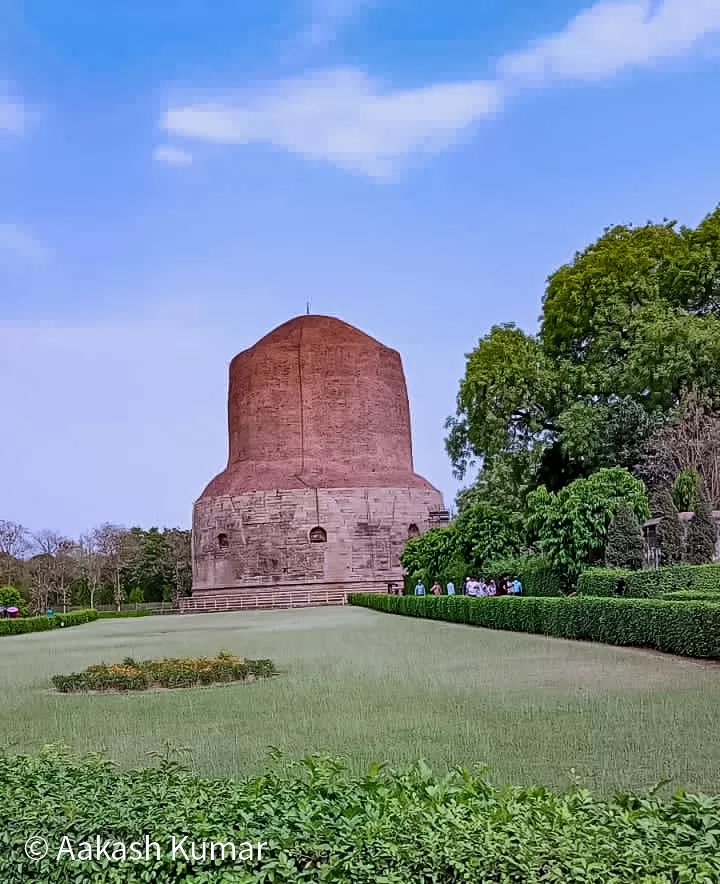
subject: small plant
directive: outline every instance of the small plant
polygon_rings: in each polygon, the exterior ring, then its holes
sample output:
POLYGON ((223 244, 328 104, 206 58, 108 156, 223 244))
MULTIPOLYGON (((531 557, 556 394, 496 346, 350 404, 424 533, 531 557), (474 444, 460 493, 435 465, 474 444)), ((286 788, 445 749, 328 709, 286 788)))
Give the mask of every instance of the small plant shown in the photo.
POLYGON ((159 660, 137 661, 127 656, 121 664, 96 664, 81 672, 54 676, 52 680, 56 689, 62 693, 96 691, 121 691, 146 690, 152 688, 175 688, 253 680, 259 678, 270 678, 278 673, 271 660, 247 660, 224 651, 213 657, 185 658, 167 658, 159 660))

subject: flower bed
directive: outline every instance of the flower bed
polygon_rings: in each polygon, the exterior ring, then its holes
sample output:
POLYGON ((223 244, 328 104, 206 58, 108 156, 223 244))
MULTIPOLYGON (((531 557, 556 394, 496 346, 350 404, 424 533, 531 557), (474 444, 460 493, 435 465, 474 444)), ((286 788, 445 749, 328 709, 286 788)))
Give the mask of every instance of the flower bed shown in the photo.
POLYGON ((101 692, 113 692, 140 691, 155 688, 177 688, 269 678, 278 673, 271 660, 247 660, 225 652, 220 652, 216 657, 185 658, 167 658, 159 660, 136 661, 128 657, 120 664, 99 664, 91 666, 82 672, 53 676, 53 684, 58 691, 65 693, 94 691, 101 692))

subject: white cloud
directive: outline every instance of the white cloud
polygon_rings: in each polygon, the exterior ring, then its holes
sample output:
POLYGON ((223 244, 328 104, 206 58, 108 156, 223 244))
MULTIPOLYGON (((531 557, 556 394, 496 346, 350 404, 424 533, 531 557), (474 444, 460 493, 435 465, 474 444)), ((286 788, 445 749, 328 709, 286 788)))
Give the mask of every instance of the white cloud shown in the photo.
POLYGON ((26 230, 16 224, 0 222, 0 261, 4 255, 16 257, 31 263, 42 263, 48 259, 51 254, 50 250, 26 230))
POLYGON ((610 76, 626 68, 648 65, 685 55, 693 50, 703 39, 720 33, 720 0, 630 0, 626 2, 603 0, 580 13, 561 32, 539 41, 527 50, 505 56, 498 66, 500 76, 541 81, 555 79, 597 79, 610 76))
MULTIPOLYGON (((279 81, 244 95, 201 102, 176 103, 165 112, 160 126, 175 136, 227 144, 265 143, 284 148, 307 158, 324 160, 342 168, 380 177, 391 173, 404 158, 421 153, 437 153, 451 145, 473 124, 501 110, 507 96, 521 89, 565 79, 593 80, 608 77, 625 68, 653 64, 693 52, 713 49, 706 39, 720 35, 720 0, 601 0, 572 19, 563 31, 541 40, 525 50, 501 57, 494 80, 478 79, 406 89, 387 89, 360 70, 349 68, 324 71, 297 79, 279 81)), ((373 0, 315 0, 316 23, 336 26, 373 0)))
POLYGON ((303 36, 304 40, 314 45, 326 45, 336 38, 338 31, 363 9, 373 4, 376 0, 312 0, 311 7, 311 24, 303 36))
POLYGON ((185 166, 192 164, 192 155, 185 150, 175 147, 167 145, 157 146, 153 154, 155 160, 173 166, 185 166))
POLYGON ((173 135, 229 144, 270 143, 309 158, 326 160, 340 167, 376 176, 390 174, 399 159, 415 153, 436 153, 453 144, 467 127, 499 110, 504 96, 499 84, 480 80, 437 85, 405 90, 386 90, 362 72, 354 69, 338 69, 294 80, 280 81, 258 94, 233 100, 183 105, 168 109, 161 122, 162 127, 173 135))

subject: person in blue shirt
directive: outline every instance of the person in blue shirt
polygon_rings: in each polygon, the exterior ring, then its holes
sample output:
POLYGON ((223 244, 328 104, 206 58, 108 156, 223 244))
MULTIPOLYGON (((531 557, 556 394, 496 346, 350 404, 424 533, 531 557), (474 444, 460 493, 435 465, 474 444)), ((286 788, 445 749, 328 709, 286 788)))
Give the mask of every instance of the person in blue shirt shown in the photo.
POLYGON ((515 576, 512 582, 512 591, 514 595, 522 595, 522 585, 517 576, 515 576))
POLYGON ((415 587, 415 596, 425 596, 425 588, 421 581, 418 581, 415 587))
POLYGON ((448 596, 455 595, 455 589, 454 584, 451 580, 447 585, 447 594, 448 596))

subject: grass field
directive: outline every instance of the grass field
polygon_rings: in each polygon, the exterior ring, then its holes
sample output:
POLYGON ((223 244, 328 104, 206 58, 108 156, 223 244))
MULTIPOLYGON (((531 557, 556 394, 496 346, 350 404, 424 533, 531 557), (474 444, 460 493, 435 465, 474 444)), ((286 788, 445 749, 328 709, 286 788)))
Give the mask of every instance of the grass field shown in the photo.
POLYGON ((125 766, 151 763, 148 752, 162 751, 164 743, 191 749, 193 767, 208 775, 237 775, 258 771, 270 744, 295 758, 315 751, 346 756, 356 770, 382 760, 399 766, 421 757, 438 769, 457 764, 489 764, 493 782, 540 783, 563 788, 572 780, 571 768, 583 784, 606 793, 617 788, 647 788, 664 778, 692 789, 716 792, 720 773, 720 666, 640 651, 396 617, 353 607, 291 611, 108 620, 67 630, 0 639, 0 743, 24 752, 50 742, 62 742, 79 751, 102 750, 125 766), (138 658, 211 654, 223 648, 251 658, 271 657, 284 672, 272 682, 125 695, 57 695, 51 691, 50 677, 101 662, 118 662, 128 655, 138 658))

